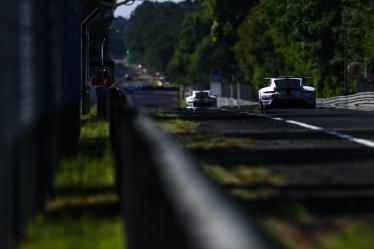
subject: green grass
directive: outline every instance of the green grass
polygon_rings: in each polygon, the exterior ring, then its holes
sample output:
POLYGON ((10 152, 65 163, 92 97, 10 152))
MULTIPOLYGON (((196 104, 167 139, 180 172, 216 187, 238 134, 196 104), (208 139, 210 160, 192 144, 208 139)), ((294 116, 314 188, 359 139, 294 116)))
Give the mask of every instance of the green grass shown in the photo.
POLYGON ((98 119, 97 116, 97 110, 96 106, 95 106, 91 108, 89 113, 81 116, 81 120, 82 124, 81 129, 80 142, 85 139, 91 139, 89 138, 98 139, 103 138, 108 140, 109 136, 109 126, 108 122, 102 119, 98 119))
POLYGON ((167 120, 160 120, 158 123, 159 127, 165 131, 169 133, 175 134, 182 133, 196 133, 198 130, 198 123, 191 121, 179 119, 169 119, 167 120))
POLYGON ((374 225, 370 224, 354 219, 347 219, 340 223, 342 230, 338 232, 331 232, 321 236, 319 240, 320 248, 323 249, 367 249, 374 248, 374 225))
POLYGON ((110 146, 106 144, 105 150, 101 156, 97 157, 87 154, 80 152, 72 159, 65 159, 61 162, 60 166, 57 170, 54 181, 54 185, 55 189, 72 187, 73 188, 85 188, 85 189, 97 187, 105 187, 114 186, 114 169, 110 166, 114 165, 114 163, 112 155, 112 151, 110 146))
POLYGON ((243 185, 254 184, 267 183, 280 186, 285 184, 289 181, 285 176, 273 173, 270 170, 263 167, 256 166, 256 167, 241 165, 232 169, 226 169, 221 166, 217 165, 203 165, 203 168, 207 175, 216 181, 222 184, 230 184, 243 185))
POLYGON ((75 248, 84 249, 110 249, 123 248, 123 230, 122 221, 120 217, 105 219, 87 215, 76 218, 77 217, 60 217, 56 218, 44 215, 39 215, 33 219, 29 226, 27 233, 28 235, 28 239, 24 241, 21 248, 24 249, 71 249, 75 248))
POLYGON ((90 113, 81 117, 81 135, 76 154, 72 157, 63 159, 56 171, 53 185, 54 189, 53 193, 45 202, 45 209, 29 222, 25 240, 20 244, 20 249, 73 249, 77 248, 84 249, 124 249, 124 242, 123 219, 118 210, 119 199, 115 191, 115 185, 114 160, 109 140, 109 128, 107 122, 96 118, 96 108, 92 108, 90 113))
POLYGON ((255 142, 253 140, 245 138, 226 137, 222 136, 211 136, 209 137, 203 137, 197 138, 190 142, 186 143, 186 147, 190 149, 202 149, 206 150, 215 149, 221 149, 238 148, 245 149, 252 148, 255 142))
POLYGON ((109 126, 107 122, 100 120, 95 121, 89 120, 86 122, 85 122, 81 129, 81 140, 93 138, 93 139, 108 138, 109 136, 109 126))
POLYGON ((266 187, 252 189, 247 187, 249 186, 259 184, 270 184, 273 186, 281 186, 287 184, 288 180, 285 176, 272 172, 264 167, 240 165, 231 169, 227 169, 219 165, 203 165, 203 169, 208 176, 216 182, 224 185, 228 185, 232 186, 229 191, 230 194, 240 199, 245 200, 252 200, 268 198, 275 196, 277 193, 274 188, 266 187))
POLYGON ((87 115, 82 115, 82 123, 80 139, 78 146, 78 153, 72 158, 67 158, 62 160, 59 167, 56 172, 54 180, 54 186, 56 189, 63 188, 84 188, 105 187, 114 186, 114 161, 109 139, 109 127, 108 122, 96 118, 96 109, 94 106, 87 115))
POLYGON ((281 218, 269 217, 262 219, 262 223, 266 229, 276 240, 281 241, 285 248, 296 249, 370 249, 374 248, 374 225, 362 218, 353 218, 345 216, 337 217, 326 217, 326 219, 314 216, 311 214, 305 215, 305 209, 303 215, 294 214, 293 217, 281 218))

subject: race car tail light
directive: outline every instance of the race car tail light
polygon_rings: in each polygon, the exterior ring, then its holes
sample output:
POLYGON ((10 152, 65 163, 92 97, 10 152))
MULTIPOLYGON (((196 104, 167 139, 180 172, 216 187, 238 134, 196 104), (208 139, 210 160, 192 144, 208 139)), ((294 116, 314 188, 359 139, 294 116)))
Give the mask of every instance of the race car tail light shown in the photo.
POLYGON ((266 91, 263 93, 272 94, 276 93, 276 88, 275 88, 271 91, 266 91))

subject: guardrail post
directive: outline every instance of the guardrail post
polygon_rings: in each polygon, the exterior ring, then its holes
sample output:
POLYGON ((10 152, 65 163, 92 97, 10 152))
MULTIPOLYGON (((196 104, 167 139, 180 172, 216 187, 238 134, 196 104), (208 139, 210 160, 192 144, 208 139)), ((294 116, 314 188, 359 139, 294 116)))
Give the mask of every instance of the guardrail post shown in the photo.
POLYGON ((237 96, 237 107, 239 110, 241 106, 240 103, 240 98, 241 96, 240 91, 241 93, 240 83, 237 82, 236 84, 237 96))

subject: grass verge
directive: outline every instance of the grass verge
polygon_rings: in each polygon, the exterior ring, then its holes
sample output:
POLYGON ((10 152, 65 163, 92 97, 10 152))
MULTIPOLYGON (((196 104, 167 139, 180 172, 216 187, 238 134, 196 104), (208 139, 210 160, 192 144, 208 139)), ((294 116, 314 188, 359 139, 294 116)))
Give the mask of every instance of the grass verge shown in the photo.
POLYGON ((248 185, 251 184, 262 184, 266 183, 274 185, 279 186, 286 184, 288 180, 285 176, 274 173, 267 169, 263 167, 257 166, 251 166, 241 165, 232 169, 226 169, 221 166, 217 165, 204 165, 203 167, 206 174, 216 181, 222 184, 248 185))
POLYGON ((227 137, 223 136, 213 136, 215 137, 209 136, 211 137, 196 137, 193 141, 186 143, 186 147, 190 149, 201 149, 205 150, 216 149, 232 149, 234 148, 239 149, 245 149, 252 148, 255 142, 252 140, 244 138, 227 137))
POLYGON ((123 235, 122 220, 118 217, 105 219, 96 217, 91 215, 86 215, 79 217, 66 216, 62 217, 53 217, 43 214, 34 218, 27 231, 28 238, 21 247, 23 249, 68 249, 76 248, 83 249, 108 249, 123 248, 123 235))
POLYGON ((174 119, 160 120, 158 124, 160 128, 169 133, 175 134, 182 133, 196 133, 198 130, 198 123, 192 121, 184 120, 176 118, 172 118, 174 119))
POLYGON ((84 249, 117 249, 124 248, 124 241, 123 220, 119 210, 119 199, 115 191, 114 172, 114 161, 109 140, 109 130, 107 121, 96 119, 96 108, 92 108, 89 114, 81 117, 82 124, 79 144, 77 153, 71 158, 64 159, 56 171, 53 185, 54 189, 52 196, 46 200, 44 210, 29 222, 27 230, 26 239, 20 244, 20 249, 73 249, 77 248, 84 249))
POLYGON ((300 216, 293 214, 292 218, 268 217, 260 219, 262 223, 268 232, 285 246, 285 248, 296 249, 370 249, 374 248, 374 224, 364 221, 367 219, 372 220, 374 217, 355 217, 355 218, 346 216, 330 217, 320 217, 310 214, 306 216, 305 214, 300 216))

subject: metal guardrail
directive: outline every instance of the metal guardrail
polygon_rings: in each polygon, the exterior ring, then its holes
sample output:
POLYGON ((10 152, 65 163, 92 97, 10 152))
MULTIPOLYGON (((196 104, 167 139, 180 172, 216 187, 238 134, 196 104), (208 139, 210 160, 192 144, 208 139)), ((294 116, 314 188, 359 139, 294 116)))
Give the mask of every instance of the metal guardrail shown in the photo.
POLYGON ((247 215, 243 215, 231 202, 199 169, 194 161, 174 139, 153 125, 152 121, 135 110, 126 96, 119 88, 111 88, 111 102, 110 129, 111 137, 116 157, 117 181, 118 190, 121 196, 126 222, 126 235, 129 249, 145 249, 149 248, 180 249, 250 249, 279 248, 270 241, 247 215))
POLYGON ((317 104, 322 107, 330 107, 347 109, 360 110, 366 110, 370 111, 374 110, 374 92, 361 92, 363 93, 359 93, 351 95, 344 96, 340 96, 329 98, 318 98, 317 100, 317 104))
MULTIPOLYGON (((253 105, 257 103, 257 98, 253 95, 255 94, 251 86, 247 85, 239 85, 216 83, 212 82, 210 87, 212 92, 219 96, 219 105, 224 106, 229 106, 242 105, 253 105)), ((345 96, 340 96, 329 98, 317 98, 317 105, 321 107, 331 107, 345 109, 359 110, 370 111, 374 111, 374 92, 364 92, 345 96)))

